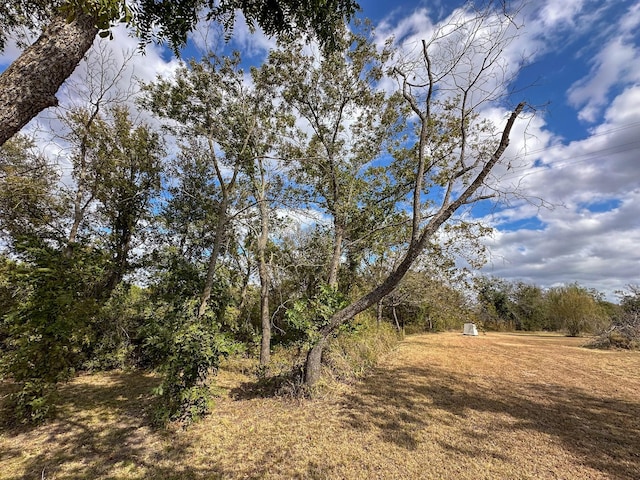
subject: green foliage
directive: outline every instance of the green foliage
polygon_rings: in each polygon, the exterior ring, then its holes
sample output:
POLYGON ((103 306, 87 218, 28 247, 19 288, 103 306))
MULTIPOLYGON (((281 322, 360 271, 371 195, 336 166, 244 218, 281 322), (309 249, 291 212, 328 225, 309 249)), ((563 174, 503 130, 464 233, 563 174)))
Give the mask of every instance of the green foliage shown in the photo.
POLYGON ((452 286, 443 278, 424 272, 409 271, 395 290, 383 300, 384 312, 394 323, 396 319, 404 327, 408 327, 409 331, 418 332, 428 331, 437 332, 460 328, 468 319, 468 309, 463 295, 452 286))
POLYGON ((0 343, 8 336, 7 325, 4 321, 5 316, 19 307, 20 303, 29 295, 30 289, 26 283, 17 283, 15 272, 18 267, 17 263, 11 260, 4 255, 0 254, 0 320, 0 343))
POLYGON ((351 18, 358 6, 354 0, 332 0, 328 2, 324 0, 262 0, 249 2, 245 0, 224 0, 217 2, 210 0, 141 0, 134 9, 136 25, 141 39, 148 41, 151 37, 167 39, 175 51, 185 44, 188 33, 194 29, 202 9, 206 7, 207 18, 222 23, 228 33, 232 33, 236 10, 240 10, 251 27, 260 26, 267 35, 279 35, 289 38, 307 33, 313 33, 321 44, 330 47, 335 47, 335 31, 351 18))
POLYGON ((389 353, 397 344, 398 336, 389 323, 378 324, 370 315, 363 313, 355 321, 348 323, 346 328, 341 328, 336 337, 330 340, 328 347, 323 358, 326 366, 326 372, 330 377, 343 382, 352 381, 363 376, 377 364, 383 356, 389 353))
POLYGON ((133 10, 128 6, 124 0, 66 0, 62 5, 60 9, 62 13, 66 15, 67 21, 71 22, 80 12, 95 17, 95 26, 99 29, 99 37, 113 39, 113 35, 110 29, 118 23, 125 23, 130 26, 133 21, 133 10))
POLYGON ((10 395, 9 404, 16 420, 22 423, 40 423, 47 419, 51 414, 56 396, 55 385, 40 378, 32 378, 19 383, 21 389, 10 395))
POLYGON ((29 293, 3 315, 4 351, 0 364, 2 375, 13 379, 20 387, 20 391, 13 396, 11 400, 17 415, 23 421, 41 420, 48 413, 50 393, 56 383, 70 378, 85 358, 87 348, 91 340, 91 327, 99 307, 96 295, 103 277, 107 260, 99 251, 88 249, 77 249, 73 258, 42 243, 31 242, 18 245, 24 261, 13 264, 5 273, 13 287, 29 293))
POLYGON ((548 317, 548 308, 545 295, 541 288, 534 285, 530 285, 523 282, 518 282, 513 288, 511 297, 512 301, 512 311, 515 321, 517 329, 528 331, 535 331, 548 330, 552 329, 548 317))
POLYGON ((547 295, 549 312, 550 319, 562 328, 567 331, 569 336, 578 336, 582 333, 597 333, 601 331, 607 323, 608 319, 603 309, 599 303, 599 295, 595 292, 582 287, 577 284, 555 288, 549 291, 547 295))
POLYGON ((338 311, 345 307, 348 303, 347 297, 335 288, 328 285, 321 285, 318 290, 317 294, 310 298, 297 300, 293 304, 286 312, 286 319, 288 323, 296 332, 296 337, 304 342, 312 343, 318 340, 319 330, 326 326, 333 315, 338 311))
POLYGON ((61 199, 56 196, 58 174, 46 158, 36 150, 34 141, 22 135, 17 135, 0 147, 0 235, 9 245, 20 237, 35 236, 56 239, 60 236, 55 227, 55 220, 60 216, 62 207, 61 199))
POLYGON ((328 259, 321 260, 328 267, 322 276, 326 284, 338 285, 340 257, 348 255, 350 275, 342 275, 346 282, 353 281, 360 262, 381 232, 397 221, 394 209, 399 193, 391 190, 389 178, 371 164, 389 142, 397 126, 398 99, 394 96, 389 97, 375 87, 382 77, 382 65, 391 53, 386 49, 380 54, 365 33, 346 33, 335 38, 343 44, 343 50, 321 56, 308 53, 302 41, 282 45, 280 49, 271 52, 268 61, 261 69, 263 76, 269 77, 289 108, 308 128, 299 129, 281 149, 291 172, 290 194, 300 203, 321 209, 331 219, 329 235, 332 243, 328 259))
POLYGON ((161 384, 155 392, 159 398, 159 404, 156 413, 156 418, 159 423, 176 422, 187 424, 196 421, 210 411, 212 396, 208 377, 217 370, 222 357, 238 351, 239 346, 226 335, 220 332, 220 325, 210 316, 197 316, 197 300, 183 303, 179 310, 172 312, 174 315, 164 327, 170 330, 163 335, 163 342, 154 347, 163 351, 163 362, 160 368, 164 378, 161 384))
POLYGON ((359 6, 354 0, 264 0, 248 2, 244 0, 224 0, 217 2, 210 0, 142 0, 134 3, 121 0, 10 0, 0 4, 0 53, 4 48, 8 35, 25 27, 32 33, 41 28, 58 9, 71 21, 81 12, 93 16, 101 36, 112 38, 111 28, 118 23, 124 23, 135 28, 136 33, 145 44, 153 39, 160 42, 166 40, 176 53, 184 44, 204 12, 208 19, 222 24, 229 35, 232 34, 236 10, 240 10, 251 27, 260 26, 267 35, 279 35, 290 39, 300 35, 313 34, 321 44, 336 49, 335 32, 350 20, 359 6))
POLYGON ((476 279, 477 305, 477 315, 486 328, 503 329, 565 331, 571 336, 577 336, 583 333, 599 333, 609 322, 613 311, 596 291, 587 289, 576 284, 544 291, 539 287, 521 282, 513 284, 501 279, 481 277, 476 279))
POLYGON ((82 369, 90 371, 101 371, 117 369, 126 369, 150 364, 141 348, 144 341, 145 326, 149 323, 150 298, 147 292, 139 287, 121 284, 115 290, 110 297, 97 313, 91 331, 91 340, 87 350, 86 359, 82 364, 82 369))
POLYGON ((514 311, 514 304, 511 298, 512 292, 512 285, 502 279, 485 277, 480 277, 475 279, 478 305, 478 317, 483 324, 485 328, 499 330, 513 330, 516 326, 516 315, 514 311))

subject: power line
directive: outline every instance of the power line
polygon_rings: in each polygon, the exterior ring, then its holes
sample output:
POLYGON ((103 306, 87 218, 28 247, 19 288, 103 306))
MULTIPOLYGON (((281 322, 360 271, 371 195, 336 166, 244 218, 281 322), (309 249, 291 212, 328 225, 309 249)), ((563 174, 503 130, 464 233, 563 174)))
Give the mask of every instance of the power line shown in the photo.
MULTIPOLYGON (((629 129, 635 127, 640 127, 640 121, 634 122, 618 127, 614 128, 590 135, 588 138, 574 141, 583 141, 598 137, 604 136, 624 130, 629 129)), ((526 157, 558 148, 564 147, 567 145, 552 145, 550 146, 525 152, 522 156, 526 157)))
MULTIPOLYGON (((550 171, 564 168, 593 160, 604 154, 618 154, 633 151, 640 150, 640 139, 635 141, 616 145, 597 150, 593 150, 582 154, 572 156, 572 159, 553 165, 546 164, 541 166, 541 169, 530 171, 528 175, 550 171)), ((508 179, 515 178, 521 175, 531 167, 521 167, 518 171, 510 173, 499 178, 508 179)), ((540 152, 548 151, 559 147, 555 146, 544 149, 540 149, 540 152)), ((514 157, 511 159, 516 159, 519 157, 514 157)), ((523 155, 528 156, 529 154, 523 155)))

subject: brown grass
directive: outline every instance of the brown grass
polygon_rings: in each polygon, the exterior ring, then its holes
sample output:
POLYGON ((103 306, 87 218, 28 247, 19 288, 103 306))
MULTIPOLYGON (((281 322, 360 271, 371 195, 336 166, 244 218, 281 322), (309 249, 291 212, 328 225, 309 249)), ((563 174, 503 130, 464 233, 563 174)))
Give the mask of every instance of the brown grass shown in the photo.
POLYGON ((154 431, 148 424, 149 391, 156 378, 131 374, 85 375, 64 387, 58 419, 33 429, 0 430, 0 478, 67 479, 188 479, 192 478, 305 479, 634 479, 640 477, 640 352, 601 352, 579 347, 585 340, 560 337, 492 333, 475 337, 447 334, 410 337, 370 375, 322 400, 294 400, 247 396, 246 385, 252 378, 238 370, 220 376, 219 383, 227 393, 218 401, 214 415, 187 430, 154 431))

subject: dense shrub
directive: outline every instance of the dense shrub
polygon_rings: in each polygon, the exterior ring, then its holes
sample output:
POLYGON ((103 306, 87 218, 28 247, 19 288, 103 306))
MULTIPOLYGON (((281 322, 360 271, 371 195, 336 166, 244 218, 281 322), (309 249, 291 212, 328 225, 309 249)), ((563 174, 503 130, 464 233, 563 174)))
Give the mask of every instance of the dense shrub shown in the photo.
POLYGON ((569 336, 577 336, 583 333, 600 333, 609 322, 605 311, 599 303, 597 293, 574 284, 564 287, 558 287, 551 290, 547 293, 549 316, 555 324, 566 331, 569 336))
POLYGON ((614 317, 610 327, 607 329, 589 345, 596 348, 607 348, 640 349, 640 286, 630 285, 629 292, 621 292, 620 313, 614 317))
POLYGON ((319 330, 328 323, 333 314, 343 308, 348 304, 348 298, 342 293, 328 285, 321 285, 317 294, 309 298, 302 299, 295 301, 285 314, 287 322, 292 332, 291 338, 303 343, 310 344, 314 343, 317 339, 319 330))
POLYGON ((158 423, 176 422, 187 424, 196 421, 210 411, 212 395, 210 385, 210 376, 217 371, 222 357, 238 351, 240 346, 220 331, 220 325, 212 315, 197 316, 197 300, 185 303, 170 321, 165 321, 165 331, 154 339, 159 342, 155 347, 164 359, 160 369, 163 375, 162 382, 155 392, 159 400, 156 410, 156 419, 158 423))
POLYGON ((70 379, 86 358, 94 318, 100 307, 98 292, 106 261, 99 252, 89 249, 76 249, 73 259, 44 243, 33 243, 20 245, 24 261, 15 264, 5 272, 14 288, 25 293, 24 297, 6 309, 2 318, 3 341, 0 373, 3 377, 10 378, 18 385, 19 390, 10 396, 10 403, 18 420, 26 422, 40 421, 50 413, 51 401, 57 383, 70 379))

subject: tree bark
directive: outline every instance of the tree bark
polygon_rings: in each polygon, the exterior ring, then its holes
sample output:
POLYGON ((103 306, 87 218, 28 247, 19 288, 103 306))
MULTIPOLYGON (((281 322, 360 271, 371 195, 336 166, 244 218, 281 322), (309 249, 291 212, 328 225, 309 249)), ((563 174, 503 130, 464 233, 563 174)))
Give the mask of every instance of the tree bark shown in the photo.
POLYGON ((379 326, 382 322, 383 318, 383 302, 381 298, 377 303, 377 307, 376 314, 377 323, 379 326))
POLYGON ((79 13, 76 19, 68 24, 64 15, 56 14, 35 43, 27 48, 0 76, 0 147, 39 113, 46 108, 57 105, 58 101, 55 95, 62 84, 73 72, 91 46, 98 31, 95 25, 95 19, 90 15, 79 13))
POLYGON ((396 310, 396 307, 395 304, 392 308, 393 318, 394 318, 396 327, 399 333, 401 332, 401 328, 399 323, 396 310))
POLYGON ((309 387, 313 387, 321 377, 321 363, 322 355, 326 341, 326 337, 322 336, 316 344, 308 352, 305 364, 305 384, 309 387))
POLYGON ((338 285, 338 276, 342 251, 342 246, 344 238, 344 227, 338 223, 334 228, 334 237, 332 257, 329 270, 328 285, 337 289, 338 285))
POLYGON ((206 311, 213 288, 213 284, 215 279, 215 273, 218 259, 221 249, 223 237, 223 232, 228 222, 227 212, 228 208, 228 199, 226 193, 219 207, 218 218, 212 251, 210 255, 205 283, 201 297, 200 304, 198 310, 198 317, 203 316, 206 311))
POLYGON ((74 243, 75 244, 79 229, 87 208, 90 204, 95 194, 95 185, 87 200, 84 199, 86 186, 86 180, 89 168, 87 159, 88 153, 88 141, 92 125, 100 110, 100 105, 96 103, 87 121, 82 125, 84 132, 81 137, 79 146, 80 150, 77 180, 76 191, 73 204, 73 221, 68 238, 66 252, 69 257, 72 253, 74 243))

